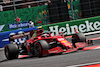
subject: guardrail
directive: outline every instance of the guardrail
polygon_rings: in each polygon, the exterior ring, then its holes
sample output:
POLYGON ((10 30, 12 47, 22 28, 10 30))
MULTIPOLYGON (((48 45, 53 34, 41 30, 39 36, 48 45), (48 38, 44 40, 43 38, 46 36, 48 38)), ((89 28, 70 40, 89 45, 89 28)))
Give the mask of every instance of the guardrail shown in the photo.
MULTIPOLYGON (((23 3, 17 4, 15 4, 15 6, 17 6, 30 4, 43 2, 47 2, 48 1, 50 3, 52 1, 48 0, 43 0, 39 1, 35 1, 23 3)), ((7 7, 11 7, 14 6, 14 5, 6 5, 8 6, 2 6, 3 8, 7 7)), ((5 2, 0 2, 0 4, 3 4, 5 2)), ((13 1, 10 1, 11 4, 13 1)), ((16 0, 15 2, 17 2, 16 0)))
MULTIPOLYGON (((98 31, 94 33, 91 34, 99 33, 100 31, 99 32, 100 28, 100 18, 99 20, 100 16, 96 16, 98 17, 93 17, 79 20, 71 21, 64 22, 52 24, 47 25, 43 25, 42 27, 44 30, 45 31, 52 31, 53 32, 52 35, 56 34, 56 35, 60 33, 58 32, 63 32, 65 36, 66 35, 70 35, 75 34, 75 29, 77 29, 77 32, 82 32, 86 34, 84 35, 89 35, 92 33, 85 33, 87 32, 91 32, 98 31)), ((17 33, 21 31, 28 32, 32 30, 36 30, 37 27, 33 27, 35 28, 28 28, 16 30, 15 31, 11 31, 0 33, 0 48, 5 46, 6 45, 10 43, 9 40, 9 35, 12 33, 17 33)), ((20 43, 24 40, 23 39, 20 39, 16 40, 18 43, 20 43)))

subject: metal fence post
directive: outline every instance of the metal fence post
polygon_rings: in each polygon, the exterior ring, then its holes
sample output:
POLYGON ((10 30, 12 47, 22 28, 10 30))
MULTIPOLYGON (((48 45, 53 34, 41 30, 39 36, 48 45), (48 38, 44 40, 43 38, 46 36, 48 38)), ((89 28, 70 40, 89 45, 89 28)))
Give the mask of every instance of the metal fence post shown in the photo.
POLYGON ((73 20, 75 20, 74 15, 74 10, 72 2, 74 1, 70 0, 71 6, 72 14, 73 20))
POLYGON ((15 4, 15 0, 13 0, 13 5, 14 9, 15 17, 17 28, 18 30, 18 26, 17 17, 16 8, 15 4))

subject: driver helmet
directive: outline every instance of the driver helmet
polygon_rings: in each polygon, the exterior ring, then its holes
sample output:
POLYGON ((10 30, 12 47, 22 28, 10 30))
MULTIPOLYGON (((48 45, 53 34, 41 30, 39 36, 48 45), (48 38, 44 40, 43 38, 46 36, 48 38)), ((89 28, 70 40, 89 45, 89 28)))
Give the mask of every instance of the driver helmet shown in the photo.
POLYGON ((40 28, 37 30, 37 34, 40 34, 44 32, 44 30, 40 28))

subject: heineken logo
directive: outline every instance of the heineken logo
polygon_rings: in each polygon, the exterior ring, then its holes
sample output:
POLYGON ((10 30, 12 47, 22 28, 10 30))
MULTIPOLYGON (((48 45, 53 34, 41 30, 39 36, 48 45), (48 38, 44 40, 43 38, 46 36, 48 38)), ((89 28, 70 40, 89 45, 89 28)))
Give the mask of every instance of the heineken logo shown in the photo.
POLYGON ((100 29, 100 22, 99 21, 93 22, 89 22, 87 19, 87 22, 86 20, 84 24, 76 25, 71 26, 70 24, 65 24, 65 26, 63 27, 59 27, 59 25, 53 26, 51 26, 49 27, 50 31, 54 32, 52 34, 52 35, 56 34, 56 35, 60 33, 58 32, 63 32, 65 36, 66 35, 75 34, 75 29, 77 29, 77 32, 86 32, 98 30, 100 29))

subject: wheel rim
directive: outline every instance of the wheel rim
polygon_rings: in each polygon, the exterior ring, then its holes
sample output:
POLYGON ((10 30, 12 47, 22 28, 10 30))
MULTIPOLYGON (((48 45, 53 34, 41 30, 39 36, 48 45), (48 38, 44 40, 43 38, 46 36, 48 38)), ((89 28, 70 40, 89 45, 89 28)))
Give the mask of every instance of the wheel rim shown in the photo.
POLYGON ((9 54, 8 49, 9 48, 5 47, 5 54, 8 59, 9 59, 9 54))
POLYGON ((13 52, 10 50, 9 46, 5 46, 5 50, 4 51, 5 51, 5 55, 8 60, 11 60, 11 59, 17 59, 18 58, 18 53, 17 53, 17 50, 15 52, 13 52), (16 52, 16 53, 15 53, 16 52))
POLYGON ((41 46, 39 43, 36 43, 34 47, 35 51, 34 49, 35 53, 35 56, 40 56, 41 54, 41 49, 42 51, 41 46))
POLYGON ((6 49, 6 55, 8 58, 8 53, 6 49))

